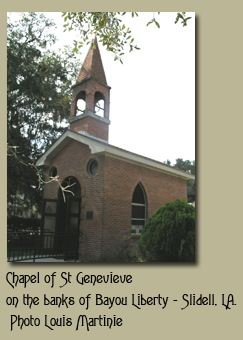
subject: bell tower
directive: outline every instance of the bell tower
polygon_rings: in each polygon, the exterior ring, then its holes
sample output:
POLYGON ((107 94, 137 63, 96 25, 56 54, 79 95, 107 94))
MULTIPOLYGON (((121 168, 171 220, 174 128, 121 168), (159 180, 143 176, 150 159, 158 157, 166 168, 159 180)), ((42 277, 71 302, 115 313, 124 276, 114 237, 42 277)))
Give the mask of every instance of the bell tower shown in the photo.
POLYGON ((109 132, 109 126, 110 122, 109 117, 110 95, 110 88, 107 84, 106 78, 98 46, 97 39, 95 38, 89 49, 78 76, 76 83, 72 88, 73 91, 71 104, 70 117, 69 121, 70 125, 69 129, 73 131, 85 134, 108 142, 109 132))

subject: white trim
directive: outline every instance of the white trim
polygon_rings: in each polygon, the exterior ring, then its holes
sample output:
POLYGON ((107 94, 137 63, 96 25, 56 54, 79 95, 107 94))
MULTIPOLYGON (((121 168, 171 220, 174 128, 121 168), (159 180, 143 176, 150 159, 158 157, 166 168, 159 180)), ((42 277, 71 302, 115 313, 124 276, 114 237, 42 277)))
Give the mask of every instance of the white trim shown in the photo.
POLYGON ((110 120, 106 118, 96 114, 94 112, 90 111, 83 111, 85 112, 79 115, 77 115, 73 117, 69 118, 69 123, 71 123, 82 119, 86 117, 91 117, 95 119, 99 120, 109 125, 111 124, 110 120))

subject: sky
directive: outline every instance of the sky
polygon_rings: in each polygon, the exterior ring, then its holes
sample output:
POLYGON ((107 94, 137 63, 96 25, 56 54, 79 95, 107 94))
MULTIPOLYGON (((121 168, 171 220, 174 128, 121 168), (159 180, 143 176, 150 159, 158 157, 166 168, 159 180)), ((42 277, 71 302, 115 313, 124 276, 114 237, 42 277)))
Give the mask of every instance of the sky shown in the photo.
MULTIPOLYGON (((180 23, 174 24, 176 13, 155 13, 155 18, 160 24, 160 29, 154 24, 146 26, 147 22, 153 18, 153 12, 141 12, 138 17, 132 18, 130 14, 126 14, 123 18, 125 25, 131 28, 134 43, 141 48, 130 53, 127 51, 123 57, 123 64, 114 60, 113 54, 109 52, 99 43, 99 47, 108 85, 111 87, 110 98, 110 112, 109 143, 120 148, 163 162, 169 159, 173 165, 178 157, 184 160, 195 160, 195 13, 186 13, 192 17, 185 28, 180 23)), ((65 45, 72 45, 73 39, 77 39, 77 32, 63 32, 63 19, 61 13, 44 12, 46 16, 53 19, 58 28, 54 31, 59 40, 55 47, 59 48, 65 45)), ((88 50, 88 46, 83 48, 80 60, 80 68, 88 50)))

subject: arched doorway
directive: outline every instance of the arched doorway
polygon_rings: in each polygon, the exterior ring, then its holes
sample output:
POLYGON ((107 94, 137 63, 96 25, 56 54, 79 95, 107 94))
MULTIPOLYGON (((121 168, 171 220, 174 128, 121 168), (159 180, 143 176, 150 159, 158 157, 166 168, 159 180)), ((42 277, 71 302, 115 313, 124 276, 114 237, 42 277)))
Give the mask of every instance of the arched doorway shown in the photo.
POLYGON ((44 199, 43 202, 42 225, 42 229, 43 245, 44 249, 55 256, 63 256, 64 259, 73 258, 77 259, 78 255, 79 239, 80 234, 79 230, 81 207, 81 187, 77 178, 71 176, 64 179, 58 192, 58 199, 44 199))

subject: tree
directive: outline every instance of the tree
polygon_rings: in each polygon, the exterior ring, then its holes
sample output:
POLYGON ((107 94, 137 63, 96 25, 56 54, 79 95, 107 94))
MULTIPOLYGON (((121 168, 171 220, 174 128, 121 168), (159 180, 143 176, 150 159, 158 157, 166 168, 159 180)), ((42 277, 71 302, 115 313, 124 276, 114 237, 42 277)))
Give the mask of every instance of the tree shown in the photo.
POLYGON ((55 37, 47 31, 54 26, 53 22, 45 18, 43 14, 31 13, 22 13, 21 18, 17 23, 8 18, 7 30, 7 117, 8 129, 7 133, 8 151, 8 206, 11 211, 15 205, 23 210, 28 209, 35 204, 40 210, 42 193, 38 190, 40 173, 30 166, 34 164, 38 158, 64 130, 61 124, 69 115, 71 88, 72 81, 77 74, 76 56, 66 47, 62 52, 62 56, 49 49, 50 45, 55 43, 55 37))
POLYGON ((171 165, 171 162, 168 158, 167 161, 162 162, 167 165, 171 165))
MULTIPOLYGON (((183 161, 183 159, 182 158, 178 158, 177 160, 176 158, 176 164, 173 166, 176 167, 178 169, 183 170, 190 173, 195 175, 195 160, 193 161, 188 161, 190 160, 183 161)), ((195 180, 190 180, 188 181, 187 182, 187 199, 189 203, 191 203, 195 201, 195 180)))
POLYGON ((147 221, 142 233, 138 246, 139 252, 146 261, 157 262, 195 262, 195 208, 184 201, 177 199, 176 201, 166 204, 157 210, 147 221))
MULTIPOLYGON (((128 12, 63 12, 64 22, 65 22, 64 26, 65 30, 79 30, 80 34, 80 41, 74 41, 74 51, 78 51, 84 44, 91 44, 94 36, 95 35, 100 43, 107 47, 105 48, 114 54, 114 60, 119 60, 122 64, 122 56, 124 55, 125 47, 128 46, 130 52, 139 48, 134 42, 130 28, 125 25, 122 21, 122 17, 128 12)), ((176 23, 181 20, 183 27, 187 25, 187 21, 192 17, 186 17, 186 12, 178 12, 175 22, 176 23)), ((160 23, 154 17, 146 25, 154 24, 160 29, 160 23)), ((137 17, 139 13, 135 12, 130 12, 132 17, 137 17)))
POLYGON ((174 167, 176 167, 176 168, 190 173, 195 174, 195 160, 191 161, 187 160, 185 161, 184 162, 182 158, 178 158, 177 160, 176 158, 176 164, 175 162, 174 167))

